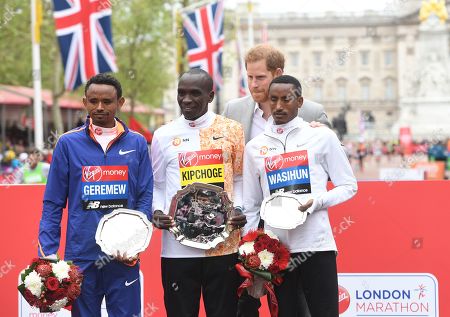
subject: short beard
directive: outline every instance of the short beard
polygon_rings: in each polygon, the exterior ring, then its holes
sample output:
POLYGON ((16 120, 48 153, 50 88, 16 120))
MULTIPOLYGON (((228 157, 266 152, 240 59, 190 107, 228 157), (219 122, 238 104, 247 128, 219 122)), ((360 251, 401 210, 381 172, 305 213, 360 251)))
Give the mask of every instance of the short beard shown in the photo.
POLYGON ((269 100, 269 98, 266 94, 265 96, 261 101, 261 99, 258 95, 258 99, 260 100, 258 100, 254 97, 253 93, 251 93, 253 100, 258 103, 263 103, 269 100))

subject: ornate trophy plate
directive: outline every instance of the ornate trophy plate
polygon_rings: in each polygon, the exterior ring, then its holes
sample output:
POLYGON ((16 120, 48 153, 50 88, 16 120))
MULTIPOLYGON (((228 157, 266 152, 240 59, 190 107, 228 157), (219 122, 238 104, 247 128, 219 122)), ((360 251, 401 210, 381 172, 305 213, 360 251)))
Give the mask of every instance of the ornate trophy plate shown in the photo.
POLYGON ((95 236, 97 244, 101 247, 102 251, 111 256, 116 256, 118 251, 122 255, 126 252, 127 257, 134 257, 140 252, 144 251, 148 246, 152 235, 152 225, 145 214, 139 211, 123 208, 119 208, 104 216, 99 222, 95 236))
POLYGON ((263 220, 271 227, 282 229, 293 229, 305 222, 307 217, 307 213, 303 212, 298 209, 301 205, 307 202, 311 197, 311 195, 302 195, 301 201, 299 195, 296 195, 288 193, 275 193, 270 196, 265 198, 262 203, 260 215, 263 220))
POLYGON ((229 229, 227 225, 227 221, 233 211, 233 206, 226 192, 220 187, 214 185, 199 183, 193 183, 178 191, 176 195, 173 197, 169 211, 169 215, 174 219, 176 226, 170 229, 180 243, 187 246, 207 250, 213 248, 229 236, 229 229))

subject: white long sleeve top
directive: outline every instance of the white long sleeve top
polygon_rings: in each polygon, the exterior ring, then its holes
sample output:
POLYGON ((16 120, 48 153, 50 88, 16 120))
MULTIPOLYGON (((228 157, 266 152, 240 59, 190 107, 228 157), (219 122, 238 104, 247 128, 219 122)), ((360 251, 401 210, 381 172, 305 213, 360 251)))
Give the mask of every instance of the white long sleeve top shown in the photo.
MULTIPOLYGON (((160 210, 168 214, 172 197, 183 187, 194 180, 181 176, 187 169, 202 168, 201 155, 212 155, 220 158, 220 165, 223 170, 223 179, 196 179, 195 181, 206 183, 220 182, 222 186, 229 195, 235 206, 242 206, 242 173, 244 142, 244 136, 242 126, 237 122, 211 112, 208 112, 201 117, 194 121, 186 120, 183 116, 163 126, 155 131, 151 147, 151 153, 154 181, 153 203, 152 207, 153 211, 160 210)), ((239 241, 239 231, 235 230, 225 242, 220 244, 216 248, 206 251, 180 244, 169 231, 163 229, 161 257, 185 258, 223 255, 237 252, 237 245, 239 241)))
POLYGON ((277 191, 283 191, 293 193, 314 199, 314 204, 308 210, 309 214, 304 224, 290 230, 279 229, 271 227, 265 224, 265 228, 273 231, 292 252, 322 251, 337 250, 329 220, 327 208, 346 201, 357 193, 357 183, 346 155, 335 133, 327 127, 312 128, 300 118, 296 117, 285 125, 275 125, 272 118, 266 127, 265 132, 248 142, 245 148, 244 159, 243 185, 244 211, 248 221, 245 227, 244 232, 257 228, 260 218, 260 207, 264 198, 277 191), (327 192, 327 183, 329 177, 335 187, 327 192))

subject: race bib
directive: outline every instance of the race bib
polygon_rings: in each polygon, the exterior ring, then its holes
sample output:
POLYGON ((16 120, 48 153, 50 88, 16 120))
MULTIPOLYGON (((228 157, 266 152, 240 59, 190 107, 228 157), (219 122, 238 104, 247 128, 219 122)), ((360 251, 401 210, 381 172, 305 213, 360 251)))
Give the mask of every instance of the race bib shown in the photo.
POLYGON ((271 195, 272 194, 278 192, 289 192, 293 194, 307 194, 311 193, 311 186, 307 150, 303 150, 301 151, 286 153, 265 158, 265 169, 271 195))
POLYGON ((82 205, 84 210, 127 208, 128 190, 128 166, 82 166, 82 205))
POLYGON ((209 150, 186 152, 179 153, 178 158, 180 173, 181 187, 183 188, 188 185, 197 182, 215 185, 224 188, 224 162, 222 149, 212 149, 214 150, 209 150))

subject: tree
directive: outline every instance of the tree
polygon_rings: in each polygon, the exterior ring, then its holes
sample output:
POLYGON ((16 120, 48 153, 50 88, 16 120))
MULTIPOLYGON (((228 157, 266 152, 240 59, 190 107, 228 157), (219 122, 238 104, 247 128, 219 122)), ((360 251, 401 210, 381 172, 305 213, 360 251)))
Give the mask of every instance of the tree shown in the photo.
MULTIPOLYGON (((14 85, 31 86, 33 81, 31 50, 31 21, 30 2, 25 0, 0 0, 0 56, 2 63, 0 63, 0 83, 5 84, 14 85)), ((43 88, 51 89, 53 77, 53 65, 56 54, 58 50, 55 38, 54 24, 52 14, 51 0, 43 0, 43 23, 41 29, 41 75, 43 88)))
POLYGON ((119 70, 117 75, 124 87, 124 91, 130 102, 132 115, 137 100, 156 106, 161 104, 164 91, 175 76, 168 71, 170 65, 174 60, 173 48, 175 44, 175 39, 172 32, 173 26, 171 1, 155 0, 139 0, 119 1, 110 1, 113 5, 113 28, 114 44, 119 70))
MULTIPOLYGON (((168 67, 173 61, 172 51, 169 47, 174 47, 175 39, 172 34, 172 1, 154 0, 131 0, 125 1, 111 0, 113 16, 113 39, 119 70, 117 76, 124 86, 124 93, 130 100, 133 111, 136 99, 157 107, 161 104, 163 93, 175 76, 168 71, 168 67)), ((0 84, 28 86, 32 85, 31 63, 30 4, 28 0, 0 0, 0 56, 2 63, 0 63, 0 84)), ((41 69, 42 87, 52 90, 55 103, 64 90, 62 71, 59 75, 56 63, 61 63, 54 27, 52 0, 43 0, 44 6, 44 16, 41 31, 41 69)), ((77 90, 77 94, 81 93, 82 87, 77 90)))
MULTIPOLYGON (((33 83, 33 78, 36 74, 32 74, 31 39, 31 20, 30 1, 16 0, 0 0, 0 50, 2 63, 0 63, 0 83, 5 84, 31 87, 33 83)), ((53 102, 52 113, 54 127, 60 134, 63 130, 62 120, 58 103, 58 98, 64 93, 64 89, 59 88, 59 83, 63 80, 61 71, 53 66, 59 61, 59 50, 56 39, 54 27, 52 5, 51 0, 43 0, 43 20, 41 28, 41 74, 42 88, 51 89, 53 102)))

